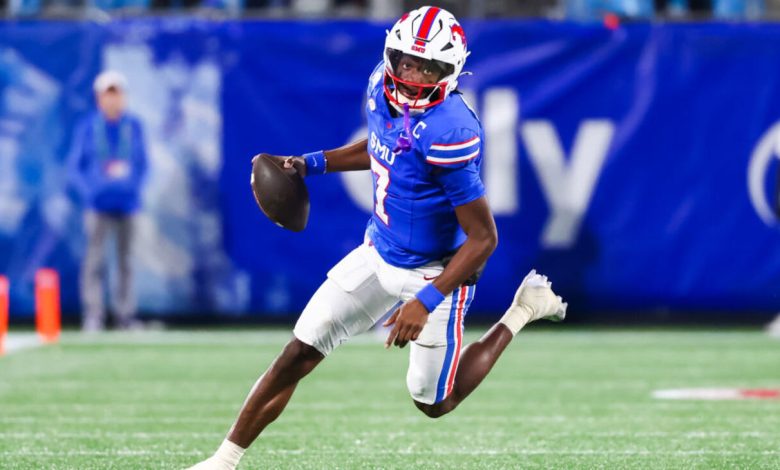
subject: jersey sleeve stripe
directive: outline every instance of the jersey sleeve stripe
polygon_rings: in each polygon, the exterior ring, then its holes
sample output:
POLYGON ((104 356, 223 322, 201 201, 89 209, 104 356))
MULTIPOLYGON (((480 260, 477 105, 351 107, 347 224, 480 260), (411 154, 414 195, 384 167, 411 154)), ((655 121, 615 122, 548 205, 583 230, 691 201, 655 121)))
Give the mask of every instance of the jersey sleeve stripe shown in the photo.
POLYGON ((477 149, 476 151, 470 154, 461 157, 449 158, 444 158, 433 156, 426 156, 426 161, 430 163, 443 165, 460 163, 466 161, 470 160, 477 157, 481 150, 477 149))
POLYGON ((439 150, 432 148, 425 154, 429 157, 446 158, 459 158, 473 153, 481 148, 480 142, 476 141, 474 143, 468 146, 461 148, 457 149, 439 150))
POLYGON ((457 150, 469 147, 474 145, 480 142, 480 137, 476 136, 466 141, 456 143, 440 144, 434 144, 430 146, 431 150, 441 150, 448 151, 457 150))

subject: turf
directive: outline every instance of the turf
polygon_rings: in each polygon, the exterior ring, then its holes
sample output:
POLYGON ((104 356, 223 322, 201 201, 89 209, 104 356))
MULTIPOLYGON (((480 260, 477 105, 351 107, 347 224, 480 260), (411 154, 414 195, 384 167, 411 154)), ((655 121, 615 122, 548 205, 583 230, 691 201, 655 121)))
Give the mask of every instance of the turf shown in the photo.
MULTIPOLYGON (((780 400, 710 401, 664 401, 651 398, 653 389, 692 387, 780 387, 780 343, 757 332, 586 331, 563 329, 523 331, 481 387, 454 413, 438 420, 427 419, 412 406, 405 389, 406 350, 386 351, 369 336, 341 347, 300 386, 287 410, 248 452, 241 468, 363 469, 626 468, 646 469, 677 468, 780 468, 780 400)), ((0 469, 179 469, 208 455, 221 441, 248 389, 289 336, 285 333, 255 330, 246 332, 158 333, 141 335, 84 337, 66 333, 59 345, 24 350, 0 358, 0 469)))

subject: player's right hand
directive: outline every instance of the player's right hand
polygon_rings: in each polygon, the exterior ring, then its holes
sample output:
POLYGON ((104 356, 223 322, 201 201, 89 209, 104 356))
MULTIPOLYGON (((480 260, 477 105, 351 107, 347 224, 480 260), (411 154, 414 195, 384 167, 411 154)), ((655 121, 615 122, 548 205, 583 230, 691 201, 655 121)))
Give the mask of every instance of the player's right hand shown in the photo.
POLYGON ((410 341, 416 341, 420 333, 427 322, 428 316, 428 312, 423 305, 418 299, 414 298, 402 304, 384 323, 383 326, 394 326, 385 343, 385 349, 389 348, 393 345, 403 348, 410 341))

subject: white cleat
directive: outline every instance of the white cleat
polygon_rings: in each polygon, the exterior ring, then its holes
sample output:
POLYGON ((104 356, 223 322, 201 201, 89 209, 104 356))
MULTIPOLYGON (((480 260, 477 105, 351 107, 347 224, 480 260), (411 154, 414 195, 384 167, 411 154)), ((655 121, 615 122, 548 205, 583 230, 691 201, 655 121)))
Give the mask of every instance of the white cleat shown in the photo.
POLYGON ((234 470, 235 467, 230 466, 223 462, 219 461, 213 457, 211 457, 185 470, 234 470))
POLYGON ((535 270, 531 270, 526 276, 517 290, 511 308, 520 308, 524 307, 530 314, 527 320, 528 323, 541 319, 545 319, 557 322, 564 320, 568 304, 564 302, 562 298, 556 295, 551 288, 551 283, 546 276, 538 274, 535 270))

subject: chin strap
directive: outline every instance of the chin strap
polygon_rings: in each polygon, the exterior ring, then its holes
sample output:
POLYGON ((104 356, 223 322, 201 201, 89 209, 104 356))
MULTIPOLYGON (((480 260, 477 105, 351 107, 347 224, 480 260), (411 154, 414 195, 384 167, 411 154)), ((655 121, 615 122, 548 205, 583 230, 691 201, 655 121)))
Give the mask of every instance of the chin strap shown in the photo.
POLYGON ((412 149, 412 135, 410 125, 410 112, 408 103, 404 103, 403 106, 404 124, 404 128, 397 139, 395 147, 393 151, 394 154, 404 153, 412 149))

